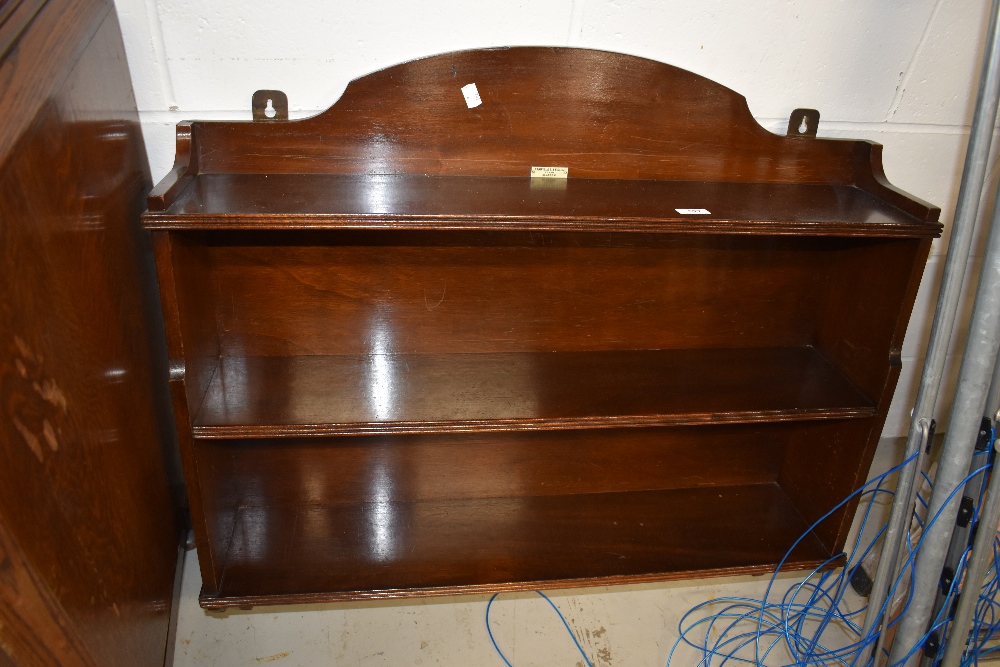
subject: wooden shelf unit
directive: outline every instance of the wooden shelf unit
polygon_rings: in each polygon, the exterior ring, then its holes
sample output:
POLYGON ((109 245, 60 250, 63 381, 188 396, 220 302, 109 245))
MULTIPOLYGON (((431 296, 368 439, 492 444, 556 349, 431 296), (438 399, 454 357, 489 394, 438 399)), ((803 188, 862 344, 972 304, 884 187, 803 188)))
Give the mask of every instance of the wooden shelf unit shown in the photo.
MULTIPOLYGON (((463 52, 406 63, 356 80, 329 111, 302 121, 196 122, 178 125, 178 165, 151 193, 143 224, 153 232, 171 363, 171 386, 208 608, 604 584, 766 571, 776 567, 797 537, 865 479, 899 373, 899 349, 940 211, 888 185, 875 143, 774 136, 755 124, 741 96, 694 74, 631 56, 575 49, 514 48, 463 52), (569 179, 527 178, 531 165, 569 167, 569 179), (485 102, 468 109, 458 89, 475 81, 485 102)), ((854 508, 847 507, 810 531, 789 556, 785 568, 815 567, 841 550, 854 508)))

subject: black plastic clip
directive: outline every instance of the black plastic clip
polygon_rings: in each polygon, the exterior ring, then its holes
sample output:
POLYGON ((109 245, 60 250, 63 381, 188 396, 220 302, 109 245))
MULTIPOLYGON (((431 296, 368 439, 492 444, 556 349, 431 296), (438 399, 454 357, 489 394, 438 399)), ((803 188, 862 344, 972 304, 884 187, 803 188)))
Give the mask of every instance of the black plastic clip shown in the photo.
POLYGON ((859 566, 855 568, 850 580, 851 586, 857 594, 866 597, 870 596, 873 586, 873 580, 863 567, 859 566))
POLYGON ((978 433, 975 447, 975 451, 980 452, 984 451, 989 447, 992 431, 992 425, 990 419, 984 416, 982 419, 980 428, 978 433))
POLYGON ((954 580, 955 573, 951 567, 944 567, 941 574, 940 583, 941 589, 944 594, 948 593, 954 580))
POLYGON ((959 509, 956 520, 956 526, 964 528, 968 526, 974 514, 974 499, 968 496, 963 496, 961 500, 959 509))
POLYGON ((933 439, 936 429, 936 420, 931 419, 928 429, 927 441, 925 447, 925 454, 930 454, 933 439))
POLYGON ((940 649, 940 642, 937 630, 928 636, 923 646, 923 652, 926 658, 933 659, 937 657, 938 652, 940 649))

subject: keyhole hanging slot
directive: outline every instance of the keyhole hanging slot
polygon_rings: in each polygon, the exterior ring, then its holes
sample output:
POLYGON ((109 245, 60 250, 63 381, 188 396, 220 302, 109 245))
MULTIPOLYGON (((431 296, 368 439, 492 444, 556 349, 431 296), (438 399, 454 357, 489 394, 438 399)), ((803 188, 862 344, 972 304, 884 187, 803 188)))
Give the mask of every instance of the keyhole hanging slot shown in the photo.
POLYGON ((279 121, 288 120, 288 103, 287 96, 282 91, 276 90, 259 90, 254 93, 251 106, 254 120, 259 121, 279 121))
POLYGON ((812 109, 799 108, 795 110, 790 114, 786 135, 792 137, 816 137, 820 116, 819 111, 812 109))

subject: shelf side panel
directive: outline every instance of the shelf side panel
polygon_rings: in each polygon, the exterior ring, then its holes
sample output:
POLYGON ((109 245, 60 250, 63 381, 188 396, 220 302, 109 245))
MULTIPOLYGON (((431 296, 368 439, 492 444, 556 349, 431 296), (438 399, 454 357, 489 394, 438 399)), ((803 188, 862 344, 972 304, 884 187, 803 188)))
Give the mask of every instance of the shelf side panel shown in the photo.
MULTIPOLYGON (((871 418, 843 424, 841 428, 819 424, 789 449, 779 477, 780 484, 808 521, 817 520, 866 481, 901 369, 900 350, 931 241, 911 239, 887 241, 843 249, 830 265, 828 283, 821 299, 821 313, 817 349, 839 368, 876 406, 876 414, 871 418)), ((855 499, 816 529, 817 536, 832 550, 842 549, 858 503, 855 499)))
POLYGON ((205 589, 212 592, 218 590, 236 509, 236 499, 230 495, 224 496, 217 487, 210 493, 203 493, 200 484, 191 426, 218 365, 219 346, 216 331, 214 309, 210 296, 207 260, 198 235, 155 232, 153 238, 168 352, 169 384, 179 451, 183 467, 193 530, 198 548, 202 579, 205 589))
POLYGON ((827 268, 826 284, 818 292, 818 310, 817 348, 842 370, 852 382, 877 404, 881 399, 890 363, 897 363, 915 292, 907 297, 907 292, 917 272, 915 287, 919 284, 919 275, 926 259, 928 243, 917 239, 899 239, 844 246, 832 252, 827 268))

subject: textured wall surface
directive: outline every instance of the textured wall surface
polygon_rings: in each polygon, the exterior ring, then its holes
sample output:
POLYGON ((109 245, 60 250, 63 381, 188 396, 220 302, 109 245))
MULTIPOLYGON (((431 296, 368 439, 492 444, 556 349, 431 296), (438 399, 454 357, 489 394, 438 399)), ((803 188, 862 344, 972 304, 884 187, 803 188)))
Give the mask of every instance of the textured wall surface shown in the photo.
MULTIPOLYGON (((751 110, 764 127, 783 134, 789 112, 798 106, 821 110, 820 136, 866 138, 885 144, 885 170, 891 182, 942 207, 944 223, 950 224, 966 145, 988 9, 986 0, 843 0, 838 2, 802 0, 742 2, 715 0, 548 0, 537 2, 503 0, 420 2, 377 0, 302 0, 292 3, 228 0, 116 0, 155 182, 167 172, 173 160, 173 125, 183 119, 250 119, 250 97, 256 89, 280 89, 287 93, 293 118, 315 114, 336 102, 349 80, 402 61, 458 49, 508 45, 574 46, 619 51, 669 63, 711 78, 745 95, 751 110)), ((904 435, 920 372, 947 241, 936 242, 903 350, 903 372, 884 435, 904 435)), ((952 374, 965 336, 961 330, 953 343, 952 374)), ((947 415, 947 400, 938 415, 947 415)))

